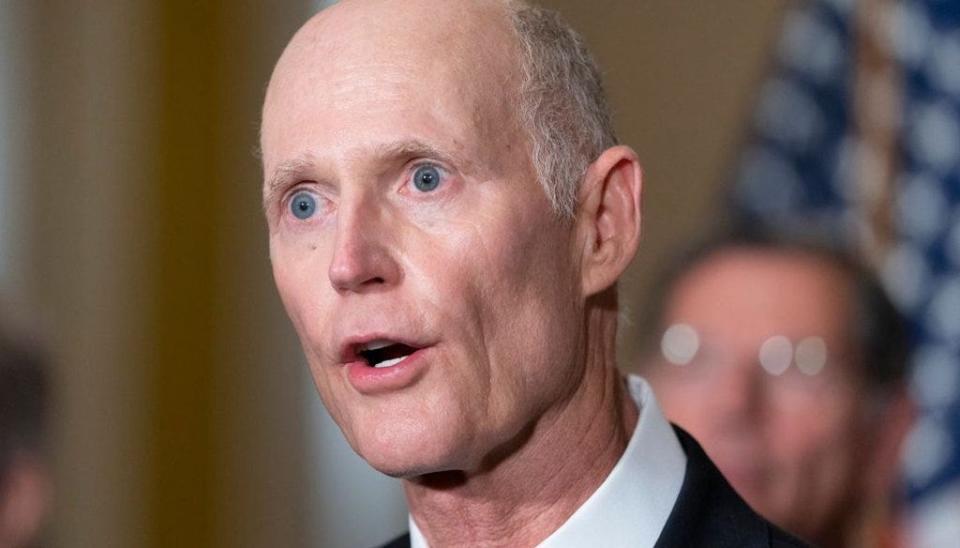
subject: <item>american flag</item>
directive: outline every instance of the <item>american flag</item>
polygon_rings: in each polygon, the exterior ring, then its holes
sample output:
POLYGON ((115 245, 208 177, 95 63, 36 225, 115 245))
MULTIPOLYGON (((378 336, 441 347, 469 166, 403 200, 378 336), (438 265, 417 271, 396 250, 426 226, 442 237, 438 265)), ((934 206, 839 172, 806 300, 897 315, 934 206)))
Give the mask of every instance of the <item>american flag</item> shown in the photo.
POLYGON ((913 543, 919 546, 960 546, 960 0, 810 0, 787 12, 771 72, 760 90, 749 137, 739 156, 730 198, 735 211, 743 216, 783 226, 817 227, 841 242, 860 250, 877 268, 892 297, 911 322, 916 343, 911 391, 922 412, 904 448, 904 476, 910 499, 913 543))

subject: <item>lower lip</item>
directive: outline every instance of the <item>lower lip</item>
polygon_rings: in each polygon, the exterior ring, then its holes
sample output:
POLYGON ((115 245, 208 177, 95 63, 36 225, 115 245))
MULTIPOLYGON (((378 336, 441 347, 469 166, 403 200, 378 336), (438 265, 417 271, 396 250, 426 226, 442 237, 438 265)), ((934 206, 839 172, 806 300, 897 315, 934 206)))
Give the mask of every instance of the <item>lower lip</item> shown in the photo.
POLYGON ((414 384, 419 378, 426 367, 426 354, 430 347, 419 349, 395 365, 389 367, 375 368, 362 361, 352 362, 345 365, 349 382, 357 392, 366 395, 371 395, 401 390, 414 384))

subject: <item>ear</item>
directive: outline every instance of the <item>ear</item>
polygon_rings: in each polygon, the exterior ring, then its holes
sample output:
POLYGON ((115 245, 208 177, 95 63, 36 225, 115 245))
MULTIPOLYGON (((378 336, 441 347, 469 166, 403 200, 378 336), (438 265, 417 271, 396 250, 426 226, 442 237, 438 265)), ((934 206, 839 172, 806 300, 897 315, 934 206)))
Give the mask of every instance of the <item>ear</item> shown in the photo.
POLYGON ((581 286, 585 296, 595 295, 614 285, 633 259, 639 244, 641 228, 641 206, 642 172, 636 153, 628 146, 616 146, 606 150, 589 166, 582 182, 578 197, 577 222, 577 238, 582 251, 581 268, 581 286))
POLYGON ((873 496, 880 500, 886 500, 897 486, 902 458, 903 443, 915 421, 917 410, 905 386, 899 388, 889 396, 890 400, 884 404, 884 408, 878 416, 873 418, 873 431, 877 433, 873 440, 870 463, 865 472, 866 488, 868 496, 873 496))

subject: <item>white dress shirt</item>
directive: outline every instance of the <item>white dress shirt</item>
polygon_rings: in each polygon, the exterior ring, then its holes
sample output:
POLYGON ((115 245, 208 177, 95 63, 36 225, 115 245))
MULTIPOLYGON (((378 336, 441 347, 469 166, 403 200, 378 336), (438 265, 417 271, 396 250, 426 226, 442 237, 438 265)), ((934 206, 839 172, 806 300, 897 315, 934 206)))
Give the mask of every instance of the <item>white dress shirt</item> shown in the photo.
MULTIPOLYGON (((631 375, 627 377, 629 392, 639 411, 639 420, 624 453, 601 485, 562 525, 539 545, 545 548, 568 548, 588 546, 621 547, 653 547, 661 532, 678 497, 685 476, 686 457, 674 432, 659 408, 655 397, 648 383, 639 376, 631 375)), ((411 548, 428 548, 427 542, 411 516, 409 520, 411 548)))

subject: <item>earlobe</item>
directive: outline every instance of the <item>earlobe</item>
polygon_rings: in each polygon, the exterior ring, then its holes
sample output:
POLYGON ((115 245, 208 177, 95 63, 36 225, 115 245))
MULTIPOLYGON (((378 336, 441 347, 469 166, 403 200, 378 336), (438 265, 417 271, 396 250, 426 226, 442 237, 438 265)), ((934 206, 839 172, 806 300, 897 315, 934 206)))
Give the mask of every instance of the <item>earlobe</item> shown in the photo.
POLYGON ((579 193, 578 227, 582 248, 582 285, 585 296, 597 294, 612 286, 628 267, 634 256, 639 245, 642 214, 641 210, 642 170, 635 152, 628 147, 620 145, 606 150, 587 170, 579 193))

